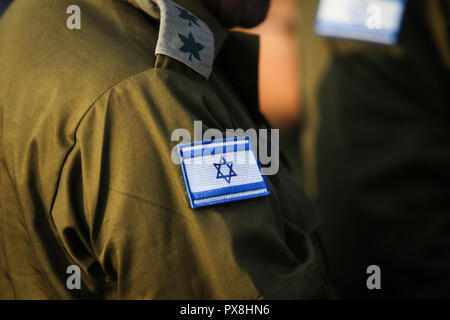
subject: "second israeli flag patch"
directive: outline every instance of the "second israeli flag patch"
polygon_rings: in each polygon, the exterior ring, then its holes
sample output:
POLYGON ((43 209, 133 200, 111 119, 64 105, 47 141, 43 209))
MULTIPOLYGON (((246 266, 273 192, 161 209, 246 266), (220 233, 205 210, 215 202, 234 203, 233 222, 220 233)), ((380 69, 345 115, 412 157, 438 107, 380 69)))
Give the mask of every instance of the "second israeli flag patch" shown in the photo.
POLYGON ((237 137, 227 139, 197 142, 179 145, 178 150, 185 182, 191 206, 193 209, 216 204, 258 197, 266 196, 270 194, 265 178, 262 173, 258 160, 251 145, 249 137, 237 137))
POLYGON ((320 36, 342 38, 347 39, 363 41, 388 45, 393 45, 397 43, 405 9, 406 4, 406 0, 320 0, 316 18, 315 29, 320 36))

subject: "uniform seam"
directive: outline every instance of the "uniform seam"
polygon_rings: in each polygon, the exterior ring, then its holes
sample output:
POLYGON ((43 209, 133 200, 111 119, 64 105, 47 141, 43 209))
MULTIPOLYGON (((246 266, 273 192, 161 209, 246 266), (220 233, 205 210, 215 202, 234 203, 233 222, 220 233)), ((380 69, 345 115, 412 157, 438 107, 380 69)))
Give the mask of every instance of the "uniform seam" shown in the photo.
POLYGON ((80 118, 73 132, 73 142, 72 146, 68 150, 65 156, 59 171, 57 185, 52 201, 49 212, 52 212, 56 198, 59 188, 62 171, 66 163, 69 156, 72 152, 78 142, 76 137, 79 129, 82 123, 90 111, 95 108, 97 102, 107 94, 113 89, 122 83, 139 75, 154 69, 154 67, 151 67, 139 72, 137 72, 115 83, 103 91, 90 105, 80 118))
MULTIPOLYGON (((146 72, 153 70, 155 66, 153 66, 132 74, 118 81, 110 86, 106 89, 96 98, 93 101, 86 110, 81 116, 73 132, 73 144, 68 150, 60 167, 58 174, 58 178, 56 183, 56 187, 53 195, 52 200, 49 211, 49 223, 53 224, 56 233, 57 231, 52 215, 57 196, 60 188, 62 172, 66 164, 69 157, 73 151, 78 142, 77 139, 77 135, 78 131, 84 120, 90 112, 90 111, 94 109, 98 101, 111 92, 114 88, 118 86, 124 82, 146 72)), ((58 241, 60 245, 65 254, 69 257, 66 247, 62 244, 60 239, 59 241, 58 241)), ((104 284, 108 285, 106 279, 104 279, 104 284)), ((57 239, 61 238, 56 234, 55 235, 57 239)))
MULTIPOLYGON (((77 134, 84 120, 93 109, 95 109, 96 105, 100 99, 111 93, 112 90, 120 85, 125 82, 147 72, 159 69, 164 69, 156 66, 156 59, 154 64, 138 72, 133 73, 116 82, 110 86, 106 89, 100 94, 93 101, 86 110, 81 116, 73 132, 73 144, 68 150, 61 165, 58 173, 58 177, 55 190, 52 199, 49 211, 49 223, 52 223, 56 233, 57 231, 53 219, 51 218, 54 207, 58 193, 60 188, 62 172, 66 164, 69 157, 72 153, 74 149, 78 142, 77 139, 77 134)), ((115 190, 110 190, 117 193, 140 200, 149 202, 149 203, 162 209, 170 211, 179 215, 182 215, 174 209, 167 208, 150 200, 146 199, 140 197, 115 190)), ((59 244, 66 255, 70 257, 65 247, 59 239, 59 244)), ((55 234, 56 238, 60 239, 59 235, 55 234)), ((170 71, 175 72, 175 71, 169 69, 170 71)), ((106 283, 104 278, 104 283, 106 283)))
MULTIPOLYGON (((57 193, 59 189, 60 179, 62 171, 66 163, 69 156, 72 152, 77 143, 76 136, 81 125, 84 120, 93 108, 94 109, 98 101, 116 87, 125 82, 140 75, 153 70, 160 69, 164 69, 156 66, 156 59, 153 66, 132 74, 118 81, 110 86, 106 89, 96 98, 93 101, 80 118, 74 130, 73 137, 74 142, 67 152, 62 163, 61 167, 59 171, 57 185, 55 192, 52 198, 51 206, 49 211, 52 212, 56 198, 57 193)), ((184 73, 180 73, 170 69, 168 70, 179 74, 185 76, 184 73)))

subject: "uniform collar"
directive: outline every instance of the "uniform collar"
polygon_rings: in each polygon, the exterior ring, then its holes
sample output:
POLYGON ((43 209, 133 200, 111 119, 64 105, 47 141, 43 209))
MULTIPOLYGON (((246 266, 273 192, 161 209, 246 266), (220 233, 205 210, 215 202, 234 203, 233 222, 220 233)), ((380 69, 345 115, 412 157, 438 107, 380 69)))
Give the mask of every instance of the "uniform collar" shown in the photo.
MULTIPOLYGON (((228 34, 228 31, 223 27, 206 7, 202 4, 200 0, 171 0, 175 3, 183 7, 191 12, 206 24, 212 32, 214 36, 215 42, 215 57, 219 54, 224 44, 228 34)), ((145 12, 149 15, 159 20, 160 19, 159 14, 158 7, 154 0, 122 0, 131 4, 137 8, 145 12)))
MULTIPOLYGON (((230 32, 222 26, 207 8, 198 0, 172 0, 172 1, 190 11, 205 23, 209 27, 213 34, 215 39, 215 52, 216 64, 223 71, 249 111, 253 113, 259 114, 258 87, 259 41, 259 37, 245 33, 239 32, 230 32)), ((159 9, 153 0, 122 0, 130 3, 154 18, 159 20, 159 9), (140 5, 135 2, 139 1, 140 5)))

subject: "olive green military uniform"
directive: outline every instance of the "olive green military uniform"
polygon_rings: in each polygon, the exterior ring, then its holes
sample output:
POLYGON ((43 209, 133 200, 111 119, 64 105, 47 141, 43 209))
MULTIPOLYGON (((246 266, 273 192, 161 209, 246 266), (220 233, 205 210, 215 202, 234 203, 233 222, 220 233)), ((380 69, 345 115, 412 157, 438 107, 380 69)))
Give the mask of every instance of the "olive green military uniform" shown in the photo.
MULTIPOLYGON (((178 142, 171 142, 171 133, 178 128, 188 129, 193 137, 193 120, 203 120, 203 129, 263 128, 264 122, 257 109, 257 41, 252 37, 225 31, 197 0, 179 0, 175 2, 206 24, 215 36, 214 67, 210 76, 206 77, 191 68, 188 59, 181 61, 164 54, 154 55, 160 32, 160 20, 149 15, 137 5, 118 0, 15 0, 0 22, 0 43, 1 233, 0 294, 2 298, 34 299, 85 298, 190 299, 323 298, 326 290, 311 236, 318 225, 318 217, 284 165, 277 175, 267 177, 271 196, 216 205, 192 210, 187 199, 181 167, 171 161, 171 150, 178 142), (81 30, 66 29, 66 7, 76 4, 81 8, 81 30), (70 290, 66 287, 67 267, 74 264, 81 268, 82 288, 70 290)), ((154 3, 147 2, 145 9, 155 10, 154 3)))
POLYGON ((303 17, 303 48, 307 125, 302 138, 304 169, 307 193, 314 198, 324 219, 321 231, 332 280, 342 297, 450 297, 450 185, 449 68, 450 64, 449 41, 450 1, 408 0, 398 45, 392 47, 360 42, 321 38, 313 32, 315 11, 318 1, 300 1, 303 17), (381 290, 368 291, 366 267, 377 264, 381 269, 381 290))

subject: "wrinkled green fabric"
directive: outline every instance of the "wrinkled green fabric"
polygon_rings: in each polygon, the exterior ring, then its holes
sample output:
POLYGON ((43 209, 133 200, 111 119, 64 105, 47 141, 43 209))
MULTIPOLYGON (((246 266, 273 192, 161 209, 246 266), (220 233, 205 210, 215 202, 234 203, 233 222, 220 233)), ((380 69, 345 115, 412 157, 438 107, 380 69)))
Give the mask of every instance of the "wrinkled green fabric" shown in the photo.
POLYGON ((398 44, 392 47, 350 41, 322 38, 315 35, 312 28, 317 1, 300 1, 305 19, 303 39, 307 125, 303 137, 303 159, 308 192, 315 200, 324 220, 321 234, 329 264, 331 279, 343 298, 423 298, 450 297, 450 190, 449 63, 449 0, 437 1, 409 0, 398 44), (381 269, 381 290, 369 291, 366 286, 366 267, 377 264, 381 269))
POLYGON ((133 299, 189 299, 324 298, 326 290, 312 239, 320 219, 283 163, 277 175, 268 177, 271 196, 191 210, 188 203, 180 166, 171 162, 171 151, 177 142, 170 142, 172 130, 186 127, 193 137, 193 120, 202 120, 205 129, 263 128, 265 122, 257 109, 257 42, 253 37, 228 32, 195 0, 176 1, 206 22, 215 34, 217 59, 209 82, 182 63, 166 56, 154 55, 160 23, 128 3, 117 0, 16 0, 0 22, 0 175, 1 223, 0 298, 22 299, 118 298, 133 299), (78 4, 82 12, 82 29, 70 31, 65 27, 66 7, 78 4), (80 266, 82 273, 82 290, 68 290, 66 268, 74 264, 80 266))

